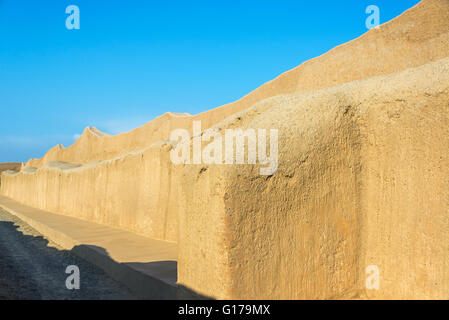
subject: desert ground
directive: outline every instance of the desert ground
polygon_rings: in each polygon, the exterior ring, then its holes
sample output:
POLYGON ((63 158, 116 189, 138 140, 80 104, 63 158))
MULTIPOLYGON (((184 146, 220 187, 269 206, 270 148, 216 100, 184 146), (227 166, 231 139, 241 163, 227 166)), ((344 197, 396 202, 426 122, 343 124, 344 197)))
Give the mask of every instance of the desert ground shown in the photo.
POLYGON ((92 265, 73 254, 63 249, 55 243, 47 240, 41 234, 24 222, 0 208, 0 300, 81 300, 136 299, 124 286, 113 280, 97 267, 92 265), (67 290, 65 283, 68 274, 65 273, 66 266, 77 265, 85 278, 83 282, 83 287, 79 290, 67 290))

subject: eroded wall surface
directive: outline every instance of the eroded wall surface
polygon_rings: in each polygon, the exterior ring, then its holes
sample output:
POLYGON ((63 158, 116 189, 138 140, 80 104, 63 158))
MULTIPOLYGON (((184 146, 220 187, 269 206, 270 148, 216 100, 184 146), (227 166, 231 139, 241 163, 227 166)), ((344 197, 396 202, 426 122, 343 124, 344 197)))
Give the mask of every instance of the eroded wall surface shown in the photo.
POLYGON ((449 225, 448 110, 449 0, 425 0, 398 18, 284 74, 234 103, 195 116, 167 113, 142 127, 116 136, 110 136, 88 127, 75 145, 68 148, 56 145, 42 160, 31 159, 21 172, 2 174, 0 193, 30 206, 121 228, 154 238, 179 242, 178 280, 181 284, 201 294, 218 298, 290 299, 385 298, 447 298, 449 249, 447 243, 449 225), (168 157, 174 142, 167 141, 171 131, 178 128, 192 129, 192 120, 201 120, 203 129, 213 126, 222 132, 228 128, 262 128, 279 130, 279 170, 272 176, 259 176, 259 166, 213 166, 173 165, 168 157), (367 265, 378 265, 381 277, 380 291, 366 291, 366 270, 367 265))
POLYGON ((307 94, 278 97, 278 103, 264 112, 257 112, 260 105, 239 115, 239 124, 245 128, 279 128, 279 170, 272 176, 259 176, 258 166, 199 166, 194 170, 186 168, 182 178, 195 184, 184 191, 179 244, 179 281, 203 294, 219 298, 242 299, 334 299, 361 298, 399 299, 414 298, 448 299, 449 223, 449 58, 389 76, 360 81, 307 94), (366 268, 373 265, 380 271, 380 290, 366 290, 366 268), (201 276, 196 275, 193 270, 201 270, 201 276))
POLYGON ((168 139, 171 131, 177 128, 184 128, 192 130, 192 120, 201 120, 203 128, 207 128, 238 112, 243 110, 265 99, 278 95, 313 91, 365 78, 394 73, 444 58, 448 55, 449 39, 449 0, 424 0, 417 5, 393 20, 369 31, 361 37, 333 49, 324 55, 308 61, 270 81, 236 102, 219 107, 194 116, 183 114, 167 113, 155 119, 144 126, 135 129, 130 132, 112 136, 102 133, 94 128, 87 128, 78 141, 68 148, 57 146, 41 159, 32 159, 27 163, 26 167, 40 167, 50 161, 60 161, 84 164, 90 162, 114 158, 132 151, 143 149, 158 141, 168 139))
POLYGON ((178 183, 171 173, 171 164, 168 151, 170 146, 163 144, 157 144, 145 150, 114 159, 82 166, 51 162, 39 169, 27 169, 17 174, 3 175, 0 190, 1 194, 27 205, 52 212, 80 218, 124 229, 154 238, 172 241, 176 241, 178 232, 177 219, 177 191, 178 183))

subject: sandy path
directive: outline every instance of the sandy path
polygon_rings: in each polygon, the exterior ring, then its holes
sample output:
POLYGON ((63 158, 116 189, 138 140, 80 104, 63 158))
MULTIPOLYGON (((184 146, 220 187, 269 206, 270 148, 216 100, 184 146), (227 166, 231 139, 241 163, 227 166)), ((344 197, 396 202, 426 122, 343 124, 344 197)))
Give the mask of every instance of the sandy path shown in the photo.
POLYGON ((127 289, 110 278, 100 269, 43 238, 39 233, 28 225, 0 208, 0 299, 130 299, 134 298, 127 289), (79 267, 80 273, 80 290, 68 290, 64 284, 69 275, 65 273, 66 267, 70 265, 75 265, 79 267))

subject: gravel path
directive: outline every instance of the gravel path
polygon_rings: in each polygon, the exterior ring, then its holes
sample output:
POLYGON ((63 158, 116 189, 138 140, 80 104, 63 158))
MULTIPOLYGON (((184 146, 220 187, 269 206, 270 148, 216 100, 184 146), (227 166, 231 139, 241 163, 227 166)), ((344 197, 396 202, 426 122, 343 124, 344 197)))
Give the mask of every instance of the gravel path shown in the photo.
POLYGON ((43 299, 47 300, 62 299, 92 300, 97 299, 135 299, 126 288, 109 277, 102 270, 45 239, 42 235, 21 220, 0 208, 0 300, 9 299, 43 299), (66 288, 66 279, 71 275, 64 273, 68 265, 77 265, 80 271, 80 290, 70 290, 66 288))

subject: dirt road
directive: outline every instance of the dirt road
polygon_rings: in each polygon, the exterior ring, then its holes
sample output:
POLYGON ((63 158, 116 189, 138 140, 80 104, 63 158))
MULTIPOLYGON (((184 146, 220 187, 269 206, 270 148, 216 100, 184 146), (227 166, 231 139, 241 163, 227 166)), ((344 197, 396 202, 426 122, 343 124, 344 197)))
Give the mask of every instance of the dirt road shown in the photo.
POLYGON ((0 299, 82 299, 134 299, 131 293, 124 287, 106 275, 102 270, 43 238, 41 234, 19 219, 0 208, 0 299), (80 273, 80 290, 69 290, 66 286, 66 279, 71 275, 65 273, 66 268, 71 265, 78 266, 80 273))

